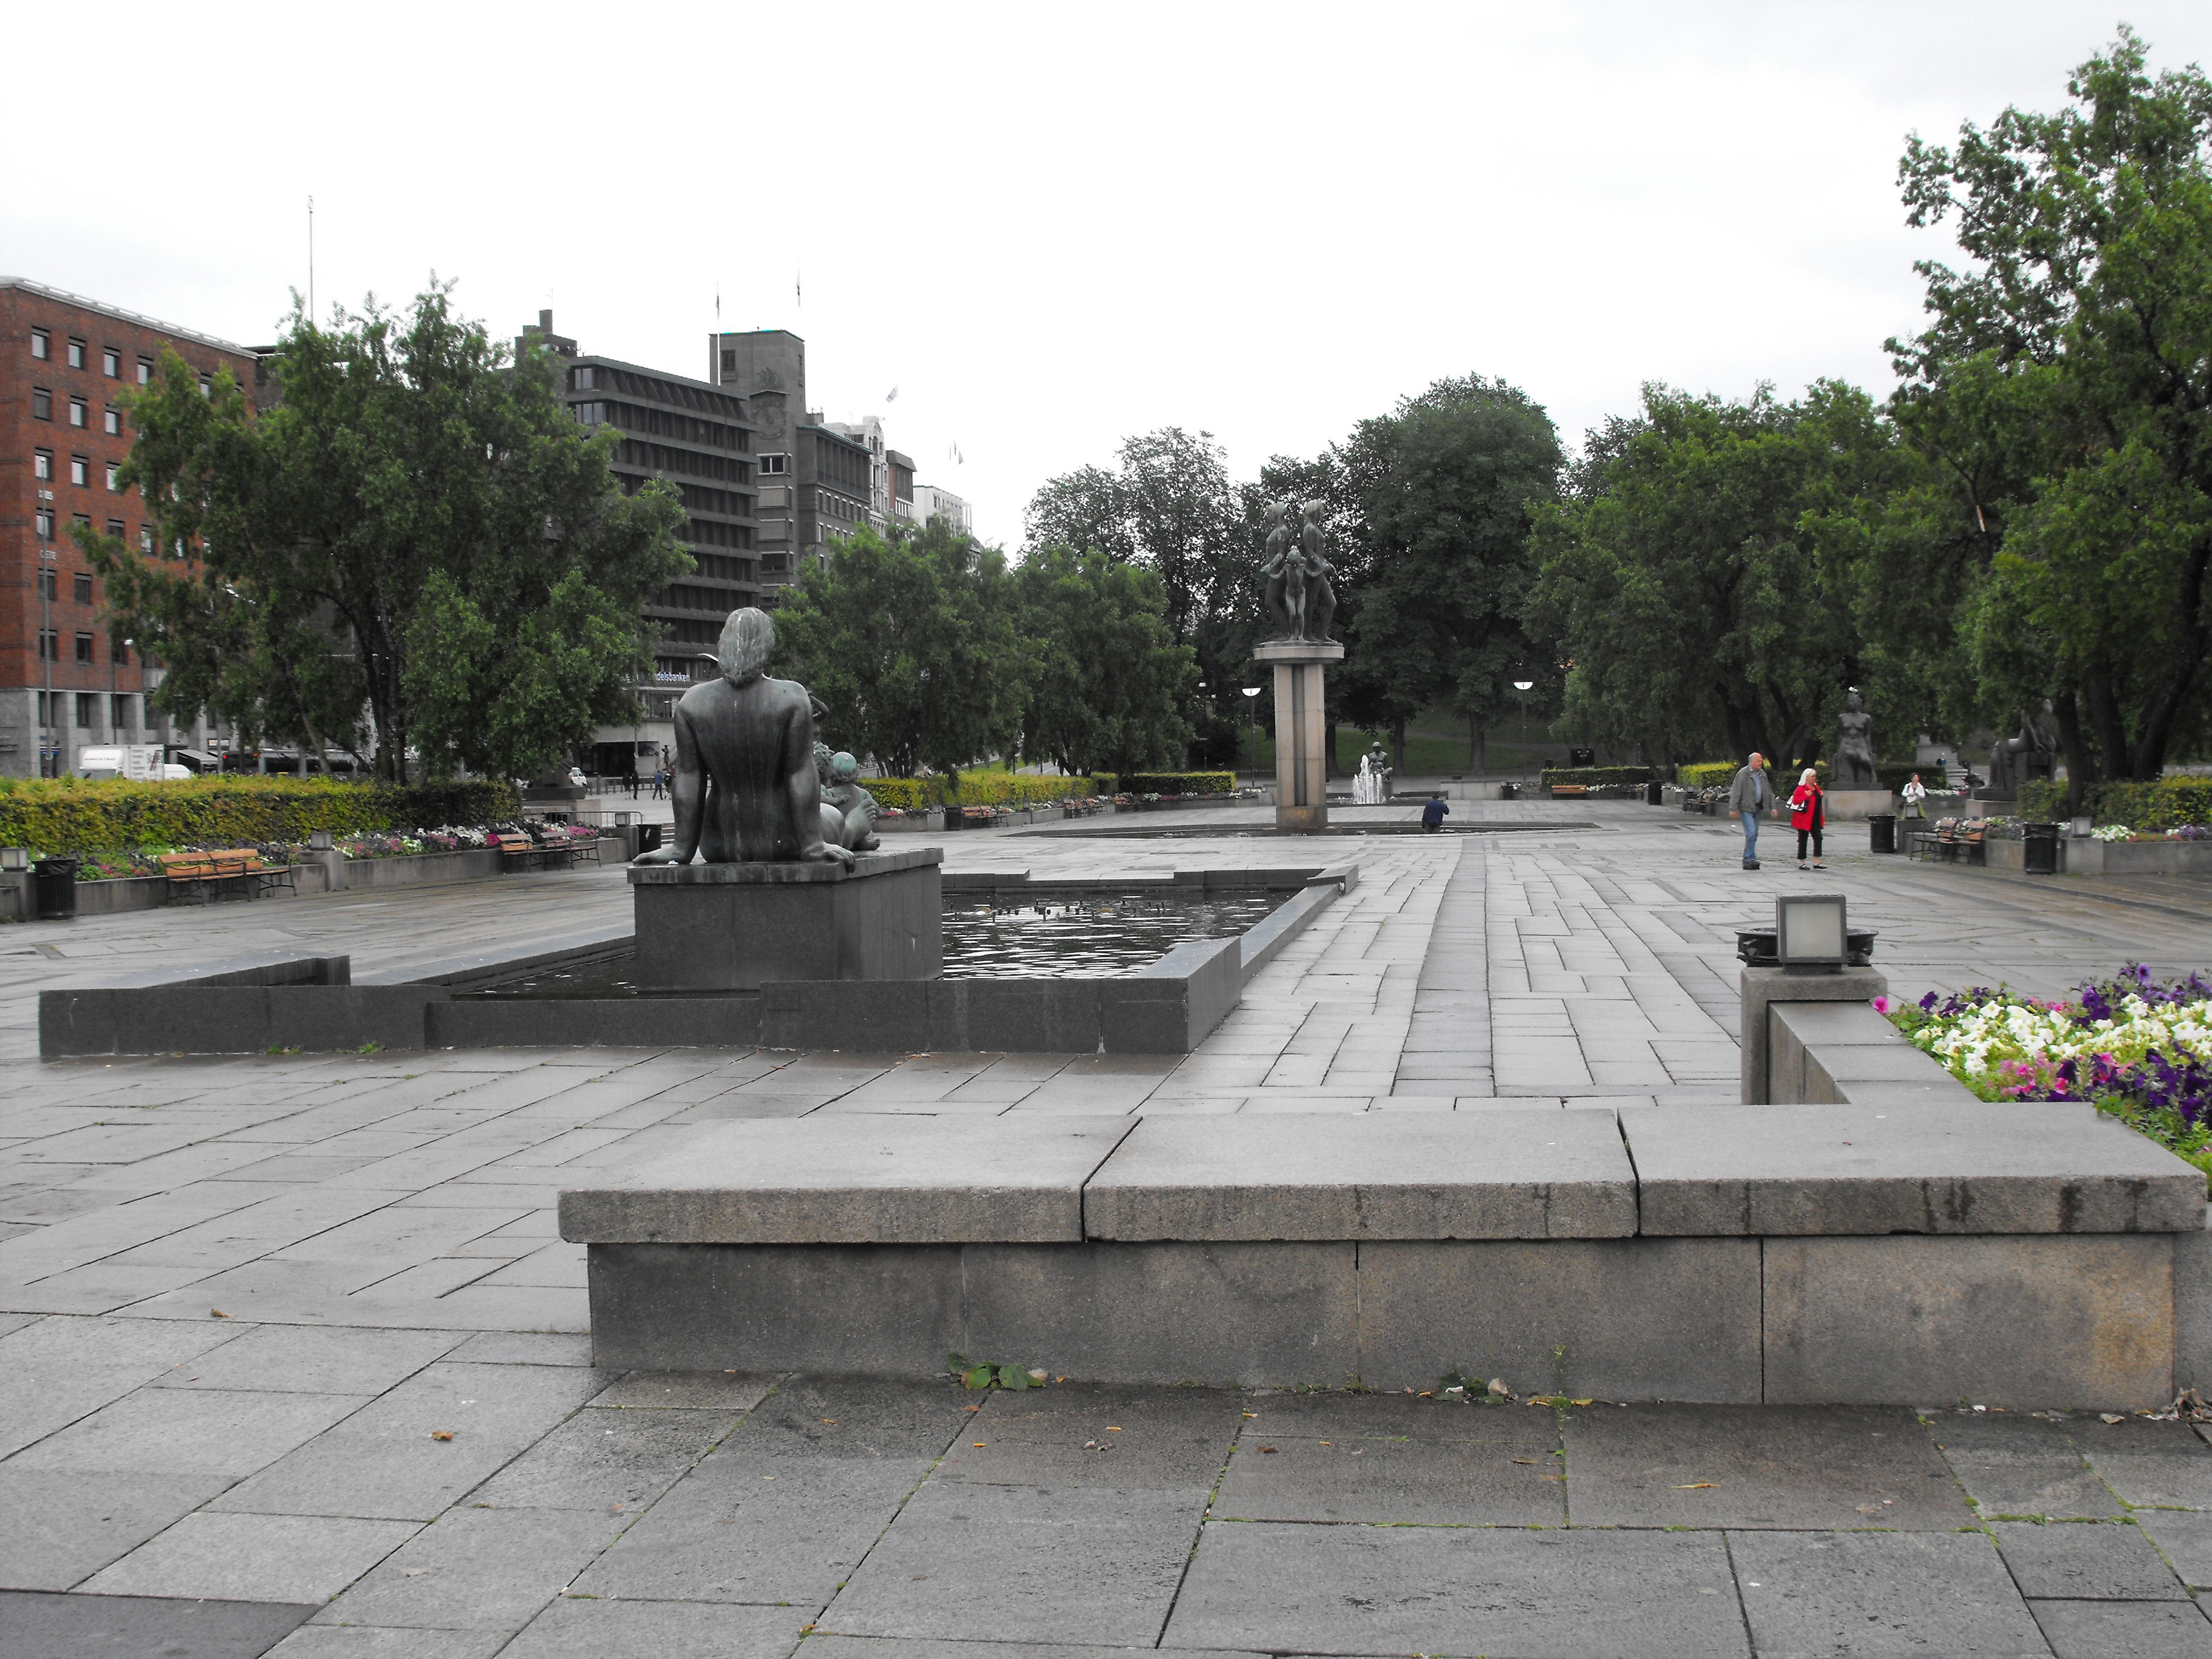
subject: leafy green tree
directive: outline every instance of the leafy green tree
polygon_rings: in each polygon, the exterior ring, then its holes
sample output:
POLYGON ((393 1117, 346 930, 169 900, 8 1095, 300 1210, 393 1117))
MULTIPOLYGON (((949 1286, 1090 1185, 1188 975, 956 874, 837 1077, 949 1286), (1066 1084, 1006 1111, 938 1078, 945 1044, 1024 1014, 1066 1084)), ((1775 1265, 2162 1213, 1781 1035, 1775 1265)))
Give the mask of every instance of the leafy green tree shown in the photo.
POLYGON ((1024 754, 1048 757, 1070 774, 1139 772, 1175 763, 1192 734, 1182 712, 1198 673, 1191 647, 1177 642, 1166 623, 1161 583, 1152 571, 1115 562, 1103 553, 1049 546, 1033 550, 1012 574, 1022 631, 1037 654, 1021 745, 1024 754))
POLYGON ((1555 430, 1545 410, 1504 380, 1470 376, 1438 381, 1388 416, 1365 421, 1329 457, 1348 502, 1340 605, 1348 654, 1339 680, 1343 710, 1364 726, 1389 729, 1402 767, 1406 722, 1439 701, 1447 701, 1469 721, 1469 767, 1480 767, 1486 725, 1516 703, 1512 684, 1525 664, 1549 659, 1549 642, 1531 639, 1521 621, 1534 568, 1528 539, 1534 509, 1557 495, 1562 457, 1555 430))
POLYGON ((1975 675, 1969 691, 1981 714, 2002 726, 2018 701, 2049 695, 2074 781, 2158 775, 2178 735, 2204 717, 2204 662, 2212 645, 2212 84, 2197 68, 2149 76, 2143 42, 2124 27, 2112 49, 2082 64, 2068 82, 2071 105, 2049 115, 2007 109, 1987 131, 1966 124, 1954 148, 1910 139, 1899 175, 1914 226, 1951 222, 1969 268, 1921 262, 1931 325, 1911 342, 1891 342, 1905 383, 1897 398, 1899 423, 1935 468, 1934 479, 1881 547, 1892 570, 1919 562, 1975 675))
POLYGON ((1003 555, 936 518, 918 532, 898 529, 887 537, 866 529, 833 544, 830 558, 785 592, 775 611, 778 670, 802 681, 827 709, 825 738, 861 756, 872 756, 892 775, 910 775, 923 765, 950 773, 993 754, 1012 752, 1021 732, 1034 667, 1031 649, 1018 626, 1016 597, 1003 555))
POLYGON ((648 595, 692 566, 675 536, 684 518, 674 490, 660 483, 626 497, 609 468, 613 434, 589 435, 570 417, 542 353, 512 364, 479 325, 453 313, 447 285, 432 283, 403 318, 370 304, 343 328, 325 331, 296 310, 272 364, 281 401, 257 416, 226 373, 205 393, 181 359, 165 352, 156 382, 129 404, 137 437, 120 482, 140 488, 157 530, 152 555, 79 527, 80 544, 106 583, 111 632, 132 638, 167 670, 157 701, 181 720, 204 707, 248 733, 374 751, 380 776, 405 781, 411 750, 435 776, 461 766, 499 775, 528 775, 560 759, 598 723, 630 718, 629 676, 645 662, 641 609, 648 595))
POLYGON ((1534 534, 1539 574, 1528 607, 1535 627, 1555 634, 1568 663, 1567 718, 1594 737, 1620 747, 1639 743, 1652 759, 1761 750, 1785 761, 1815 758, 1847 686, 1864 678, 1850 564, 1821 556, 1820 526, 1890 495, 1899 482, 1896 441, 1863 392, 1824 381, 1799 403, 1780 404, 1765 387, 1743 404, 1647 386, 1640 417, 1607 428, 1567 498, 1538 510, 1534 534))
POLYGON ((1208 696, 1193 696, 1184 713, 1212 747, 1217 743, 1234 744, 1241 710, 1228 708, 1224 691, 1249 675, 1249 643, 1259 610, 1257 575, 1236 492, 1228 479, 1224 452, 1211 434, 1169 427, 1123 441, 1113 471, 1091 465, 1049 480, 1035 494, 1025 517, 1025 546, 1100 552, 1116 562, 1137 564, 1159 579, 1167 623, 1175 639, 1194 652, 1208 696))

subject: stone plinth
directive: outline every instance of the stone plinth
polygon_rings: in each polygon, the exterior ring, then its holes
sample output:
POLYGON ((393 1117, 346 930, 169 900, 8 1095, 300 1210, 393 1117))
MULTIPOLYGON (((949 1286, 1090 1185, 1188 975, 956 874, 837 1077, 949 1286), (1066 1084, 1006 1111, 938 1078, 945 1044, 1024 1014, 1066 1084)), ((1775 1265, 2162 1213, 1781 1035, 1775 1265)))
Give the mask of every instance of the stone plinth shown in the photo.
POLYGON ((1275 680, 1275 729, 1277 756, 1276 825, 1279 831, 1312 832, 1327 828, 1325 665, 1342 660, 1346 647, 1335 641, 1277 641, 1255 647, 1255 660, 1273 666, 1275 680))
POLYGON ((635 905, 637 984, 648 990, 749 991, 770 981, 934 979, 942 972, 940 851, 933 848, 860 856, 850 869, 835 863, 757 863, 633 866, 629 871, 635 905))
POLYGON ((1863 820, 1874 816, 1894 813, 1897 810, 1896 798, 1889 790, 1879 788, 1835 788, 1827 791, 1824 805, 1825 818, 1829 823, 1863 820))

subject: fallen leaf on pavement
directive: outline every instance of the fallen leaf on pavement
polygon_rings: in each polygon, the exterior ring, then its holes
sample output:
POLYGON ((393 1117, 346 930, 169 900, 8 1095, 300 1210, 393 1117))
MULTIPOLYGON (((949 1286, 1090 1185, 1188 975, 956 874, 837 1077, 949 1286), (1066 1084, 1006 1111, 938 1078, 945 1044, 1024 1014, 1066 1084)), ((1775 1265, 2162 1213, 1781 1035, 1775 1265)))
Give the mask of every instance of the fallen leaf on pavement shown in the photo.
POLYGON ((2117 1425, 2125 1420, 2124 1415, 2106 1413, 2100 1414, 2102 1421, 2108 1425, 2117 1425))
POLYGON ((454 1437, 454 1432, 451 1431, 431 1431, 430 1437, 434 1441, 451 1442, 454 1437))
POLYGON ((216 1309, 210 1309, 210 1316, 217 1318, 228 1318, 233 1316, 222 1310, 216 1309))
POLYGON ((1718 1486, 1720 1482, 1701 1481, 1688 1483, 1674 1486, 1670 1489, 1680 1490, 1692 1490, 1713 1488, 1718 1486))
POLYGON ((1261 1454, 1275 1454, 1279 1449, 1272 1445, 1263 1445, 1257 1449, 1261 1454))

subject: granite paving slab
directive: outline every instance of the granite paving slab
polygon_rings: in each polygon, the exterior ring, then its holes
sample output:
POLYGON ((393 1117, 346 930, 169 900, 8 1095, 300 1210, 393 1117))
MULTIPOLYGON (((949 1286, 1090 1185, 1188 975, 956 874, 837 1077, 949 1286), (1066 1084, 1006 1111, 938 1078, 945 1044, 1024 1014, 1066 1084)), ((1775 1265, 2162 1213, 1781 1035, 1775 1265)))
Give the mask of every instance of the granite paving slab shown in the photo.
POLYGON ((1245 1113, 1229 1118, 1145 1119, 1102 1164, 1084 1190, 1084 1224, 1090 1237, 1115 1240, 1547 1238, 1629 1236, 1636 1228, 1635 1175, 1613 1124, 1604 1114, 1475 1118, 1455 1115, 1400 1114, 1255 1118, 1245 1113))
POLYGON ((0 1592, 0 1632, 5 1632, 11 1650, 43 1659, 134 1659, 158 1654, 163 1659, 258 1659, 315 1610, 313 1605, 165 1599, 147 1597, 0 1592))
POLYGON ((1280 1653, 1369 1655, 1394 1653, 1540 1655, 1547 1659, 1729 1659, 1750 1655, 1722 1534, 1716 1533, 1605 1533, 1512 1528, 1284 1525, 1208 1522, 1164 1638, 1164 1646, 1254 1648, 1280 1653))
POLYGON ((2212 1590, 2212 1511, 2138 1510, 2134 1517, 2182 1582, 2196 1592, 2212 1590))
POLYGON ((1930 1419, 1930 1434, 1962 1486, 1986 1515, 2039 1516, 2059 1520, 2116 1517, 2124 1513, 2124 1504, 2089 1465, 2076 1443, 2074 1425, 2038 1415, 1954 1411, 1938 1413, 1930 1419))
POLYGON ((1641 1231, 1656 1236, 2173 1232, 2201 1226, 2204 1178, 2169 1152, 2085 1103, 1976 1103, 1901 1109, 1832 1105, 1674 1106, 1622 1110, 1619 1119, 1640 1181, 1641 1231))
POLYGON ((270 1659, 491 1659, 511 1638, 505 1633, 351 1626, 339 1626, 302 1625, 269 1651, 270 1659))
POLYGON ((1486 1526, 1559 1527, 1566 1524, 1566 1475, 1550 1433, 1516 1442, 1374 1437, 1338 1440, 1249 1432, 1241 1438, 1209 1511, 1215 1520, 1486 1526))
POLYGON ((0 1462, 0 1589, 57 1590, 70 1589, 205 1503, 230 1483, 223 1475, 158 1475, 140 1470, 119 1474, 35 1469, 0 1462))
POLYGON ((728 1433, 738 1419, 730 1412, 674 1410, 616 1411, 586 1409, 563 1423, 471 1493, 469 1501, 477 1507, 586 1509, 618 1516, 635 1513, 666 1491, 728 1433))
POLYGON ((1562 1419, 1575 1524, 1585 1526, 1822 1528, 1872 1526, 1903 1530, 1953 1530, 1975 1521, 1956 1480, 1916 1415, 1903 1408, 1653 1405, 1570 1410, 1562 1419))
POLYGON ((260 1326, 187 1365, 173 1368, 154 1380, 152 1386, 172 1389, 250 1389, 361 1395, 381 1394, 470 1340, 463 1332, 260 1326))
POLYGON ((1728 1542, 1753 1643, 1760 1655, 1944 1655, 1947 1659, 2045 1659, 2044 1640, 1987 1535, 1978 1532, 1797 1532, 1730 1531, 1728 1542))
POLYGON ((1210 1489, 1219 1478, 1241 1420, 1237 1397, 1216 1391, 1068 1384, 1025 1391, 993 1390, 957 1433, 934 1474, 937 1480, 1048 1487, 1093 1486, 1133 1489, 1210 1489))
POLYGON ((222 1391, 208 1392, 144 1389, 108 1406, 17 1454, 9 1462, 26 1468, 219 1475, 239 1480, 275 1462, 368 1403, 365 1395, 222 1391))
POLYGON ((316 1615, 316 1623, 500 1632, 519 1631, 612 1542, 622 1525, 621 1518, 592 1512, 562 1510, 488 1510, 462 1507, 427 1526, 316 1615))
POLYGON ((2081 1419, 2074 1439, 2103 1480, 2126 1503, 2141 1507, 2212 1510, 2212 1450, 2187 1423, 2153 1421, 2130 1417, 2114 1425, 2081 1419))
POLYGON ((624 1659, 632 1655, 659 1659, 786 1659, 801 1642, 800 1630, 810 1613, 788 1607, 749 1607, 683 1602, 600 1601, 563 1597, 552 1602, 500 1652, 502 1659, 624 1659))
POLYGON ((1082 1184, 1134 1124, 1127 1118, 1056 1115, 943 1118, 867 1115, 847 1119, 728 1123, 699 1132, 681 1153, 599 1186, 574 1188, 561 1194, 562 1236, 572 1242, 694 1243, 1074 1242, 1083 1237, 1082 1184))
POLYGON ((2193 1603, 2038 1601, 2028 1605, 2056 1659, 2212 1659, 2212 1619, 2201 1606, 2193 1603))
POLYGON ((213 1513, 191 1514, 86 1582, 85 1591, 103 1594, 318 1604, 334 1597, 419 1530, 416 1523, 331 1517, 213 1513))
POLYGON ((824 1631, 850 1635, 1053 1641, 1079 1632, 1109 1644, 1150 1645, 1157 1642, 1176 1596, 1206 1502, 1204 1487, 1165 1491, 1063 1487, 1046 1489, 931 1481, 916 1494, 817 1621, 824 1631))
POLYGON ((2186 1599, 2183 1583, 2142 1528, 2124 1522, 2050 1523, 1999 1522, 1990 1526, 2005 1564, 2023 1596, 2077 1600, 2139 1600, 2186 1599))

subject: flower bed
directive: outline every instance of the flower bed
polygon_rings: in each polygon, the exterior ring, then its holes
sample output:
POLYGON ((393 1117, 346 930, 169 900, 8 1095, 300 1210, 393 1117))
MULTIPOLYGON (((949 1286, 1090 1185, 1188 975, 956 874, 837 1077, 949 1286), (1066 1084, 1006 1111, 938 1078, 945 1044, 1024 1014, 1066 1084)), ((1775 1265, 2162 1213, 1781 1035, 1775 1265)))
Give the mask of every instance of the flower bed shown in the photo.
MULTIPOLYGON (((437 829, 366 833, 334 840, 333 846, 347 860, 378 859, 487 848, 496 834, 526 833, 540 841, 562 837, 578 841, 595 840, 600 833, 597 827, 525 818, 483 827, 444 826, 437 829)), ((253 850, 266 865, 295 865, 308 848, 285 842, 208 841, 200 842, 149 845, 83 854, 77 877, 79 883, 158 877, 164 873, 158 860, 162 854, 183 852, 253 850)))
POLYGON ((2087 1100, 2212 1175, 2212 985, 2197 973, 2171 986, 2160 986, 2142 964, 2130 964, 2112 981, 2084 983, 2070 1000, 2046 1001, 1981 987, 1941 1000, 1932 992, 1917 1005, 1893 1006, 1886 997, 1874 1003, 1912 1041, 1984 1100, 2087 1100))
POLYGON ((2091 832, 2094 838, 2105 842, 2136 843, 2212 840, 2212 828, 2199 824, 2187 824, 2160 830, 2139 830, 2124 824, 2107 824, 2096 827, 2091 832))

